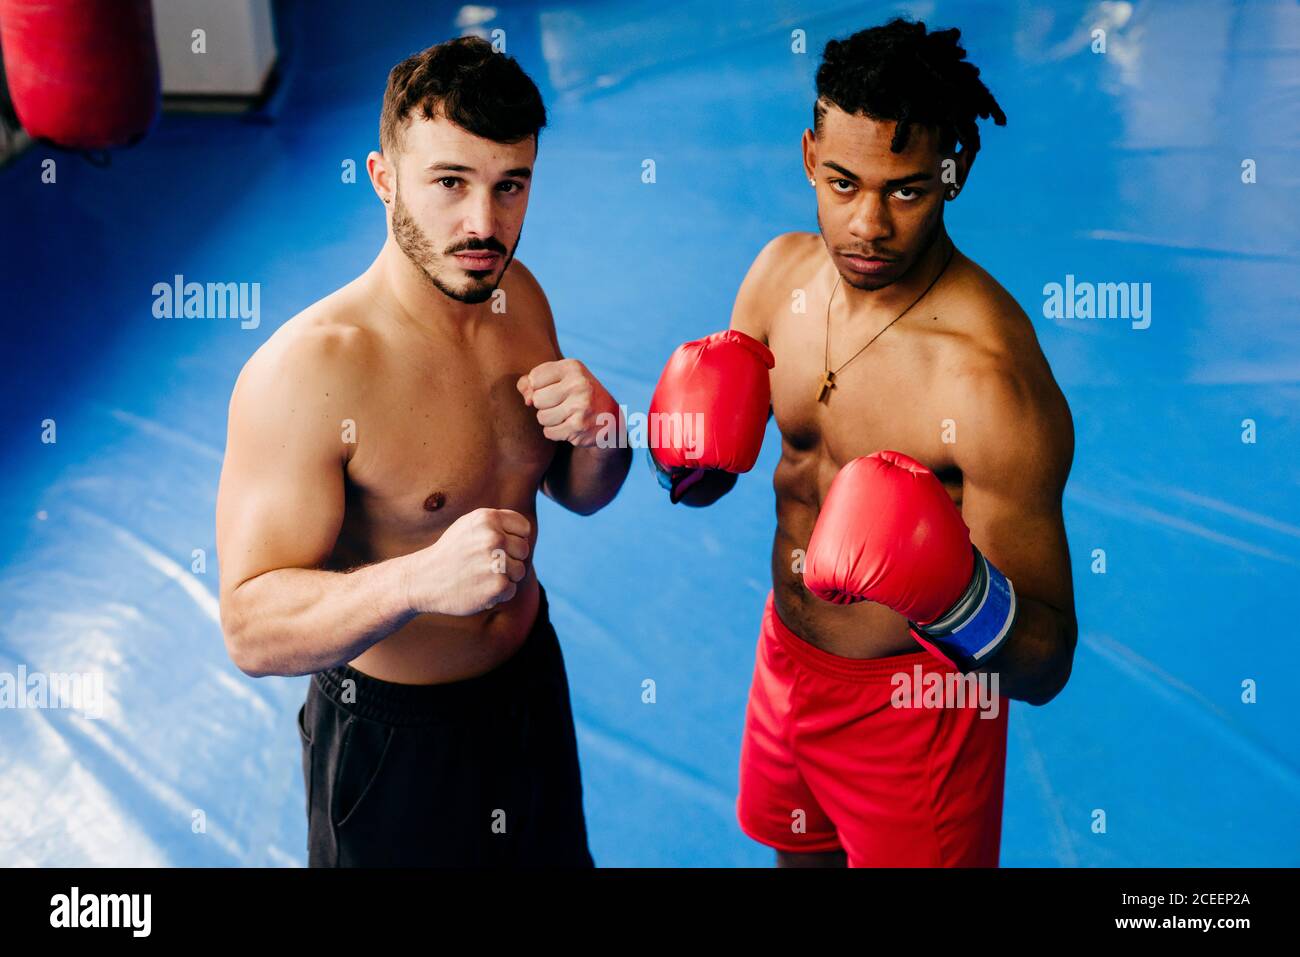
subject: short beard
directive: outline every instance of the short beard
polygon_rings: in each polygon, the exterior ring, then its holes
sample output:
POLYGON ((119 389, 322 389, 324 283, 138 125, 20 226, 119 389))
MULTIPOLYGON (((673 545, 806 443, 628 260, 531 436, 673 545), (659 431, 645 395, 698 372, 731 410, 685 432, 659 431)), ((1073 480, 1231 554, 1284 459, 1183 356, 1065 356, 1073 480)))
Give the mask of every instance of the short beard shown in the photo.
MULTIPOLYGON (((438 291, 455 301, 467 304, 479 304, 489 300, 500 282, 491 283, 471 277, 472 285, 459 291, 446 284, 439 276, 439 266, 446 258, 434 252, 433 245, 401 201, 400 187, 395 191, 392 228, 395 242, 408 259, 438 291)), ((515 247, 507 253, 500 275, 504 275, 512 261, 520 237, 516 237, 515 247)))

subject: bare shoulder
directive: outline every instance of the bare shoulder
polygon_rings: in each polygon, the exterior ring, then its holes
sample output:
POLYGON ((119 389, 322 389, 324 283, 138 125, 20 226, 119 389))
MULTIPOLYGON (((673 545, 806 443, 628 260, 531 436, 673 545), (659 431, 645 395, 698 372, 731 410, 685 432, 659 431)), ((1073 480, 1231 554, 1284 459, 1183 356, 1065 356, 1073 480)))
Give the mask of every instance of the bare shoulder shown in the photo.
POLYGON ((953 374, 973 374, 981 371, 996 372, 1027 381, 1031 380, 1059 392, 1031 321, 1014 297, 988 273, 971 260, 962 257, 962 263, 940 305, 945 330, 954 347, 949 353, 946 364, 953 374))
POLYGON ((553 321, 549 301, 538 279, 522 262, 514 259, 503 276, 499 288, 507 298, 507 306, 512 312, 514 307, 522 305, 528 312, 529 317, 550 325, 553 321))
POLYGON ((558 345, 553 316, 548 299, 540 283, 532 272, 518 259, 511 262, 502 279, 499 290, 504 293, 507 311, 527 324, 544 332, 558 350, 558 345))
POLYGON ((320 412, 349 405, 360 393, 379 360, 381 340, 368 324, 361 298, 349 286, 315 303, 283 324, 246 362, 237 379, 231 399, 232 418, 239 411, 266 419, 295 417, 310 408, 320 412))
POLYGON ((824 242, 819 234, 807 232, 791 232, 777 236, 766 244, 754 261, 746 281, 752 277, 759 288, 767 294, 780 291, 788 294, 790 290, 802 288, 813 278, 826 259, 824 242))
POLYGON ((944 364, 955 408, 964 410, 970 442, 957 444, 985 458, 1002 458, 1007 468, 1031 467, 1038 477, 1058 487, 1063 485, 1073 459, 1074 433, 1070 408, 1041 349, 1031 321, 1013 297, 978 265, 966 259, 954 287, 954 322, 962 329, 944 364))
POLYGON ((770 332, 773 304, 779 302, 787 305, 798 291, 807 289, 825 259, 824 245, 819 233, 791 232, 776 236, 764 246, 750 266, 736 298, 731 326, 766 342, 770 332))

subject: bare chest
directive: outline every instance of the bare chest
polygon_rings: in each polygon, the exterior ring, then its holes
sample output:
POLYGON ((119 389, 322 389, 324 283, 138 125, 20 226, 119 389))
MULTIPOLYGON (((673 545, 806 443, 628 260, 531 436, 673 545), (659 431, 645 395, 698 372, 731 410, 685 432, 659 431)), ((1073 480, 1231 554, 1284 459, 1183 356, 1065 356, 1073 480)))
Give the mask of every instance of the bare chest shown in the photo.
POLYGON ((778 489, 818 506, 838 470, 851 459, 883 449, 893 449, 910 455, 937 471, 945 482, 961 482, 954 473, 951 441, 957 410, 946 407, 942 350, 922 328, 894 326, 853 359, 866 337, 832 336, 829 366, 835 371, 832 385, 826 382, 825 322, 786 322, 773 328, 769 339, 777 362, 771 374, 774 416, 782 434, 783 456, 777 479, 778 489))
POLYGON ((536 364, 556 358, 548 342, 517 344, 505 352, 444 354, 427 362, 408 362, 376 383, 357 421, 356 450, 348 467, 348 495, 344 537, 369 545, 366 549, 375 558, 431 543, 458 517, 481 507, 508 508, 533 516, 537 488, 554 455, 555 444, 544 437, 534 410, 525 405, 515 383, 536 364))

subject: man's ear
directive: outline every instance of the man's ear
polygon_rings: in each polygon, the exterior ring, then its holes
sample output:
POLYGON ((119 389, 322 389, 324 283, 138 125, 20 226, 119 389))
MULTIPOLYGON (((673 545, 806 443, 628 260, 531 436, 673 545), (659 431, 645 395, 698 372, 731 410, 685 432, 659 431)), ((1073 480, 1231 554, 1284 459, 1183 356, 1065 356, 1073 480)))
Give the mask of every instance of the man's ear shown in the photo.
POLYGON ((816 140, 812 129, 805 129, 802 139, 803 162, 805 175, 809 180, 814 180, 817 160, 816 153, 816 140))
POLYGON ((951 196, 951 191, 954 187, 959 192, 964 187, 975 159, 976 151, 969 148, 962 148, 961 150, 946 157, 943 162, 942 177, 942 184, 946 195, 951 196))
POLYGON ((384 203, 391 204, 396 191, 396 172, 389 160, 382 152, 372 151, 367 155, 366 164, 366 169, 375 192, 384 203))

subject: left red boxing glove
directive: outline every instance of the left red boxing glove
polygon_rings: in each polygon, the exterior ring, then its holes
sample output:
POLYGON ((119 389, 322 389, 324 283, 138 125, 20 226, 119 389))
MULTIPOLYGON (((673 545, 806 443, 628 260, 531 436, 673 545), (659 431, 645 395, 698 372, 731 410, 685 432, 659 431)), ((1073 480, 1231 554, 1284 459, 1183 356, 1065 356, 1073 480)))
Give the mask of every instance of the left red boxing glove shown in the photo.
POLYGON ((824 501, 805 556, 804 583, 818 598, 841 605, 870 599, 906 616, 920 641, 965 671, 987 659, 1009 635, 1015 612, 1015 597, 1010 582, 973 547, 966 524, 942 485, 929 469, 900 452, 883 451, 851 461, 836 475, 824 501))
MULTIPOLYGON (((729 489, 735 478, 723 484, 705 479, 708 473, 740 474, 752 469, 760 451, 771 402, 769 371, 774 367, 774 357, 766 345, 741 331, 729 329, 679 346, 669 360, 653 393, 649 411, 652 440, 648 456, 661 485, 670 491, 670 501, 696 505, 689 493, 695 485, 718 485, 722 491, 729 489)), ((711 494, 702 497, 705 504, 718 496, 711 494)))

